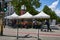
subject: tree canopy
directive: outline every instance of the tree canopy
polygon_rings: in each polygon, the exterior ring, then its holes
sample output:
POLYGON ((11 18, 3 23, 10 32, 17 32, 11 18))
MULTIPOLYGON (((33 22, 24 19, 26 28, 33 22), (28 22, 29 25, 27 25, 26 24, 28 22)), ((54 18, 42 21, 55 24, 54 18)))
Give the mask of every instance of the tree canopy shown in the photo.
POLYGON ((58 16, 57 16, 55 12, 50 9, 46 4, 43 9, 43 10, 46 14, 50 15, 51 19, 57 19, 58 16))
POLYGON ((26 11, 30 12, 33 16, 34 15, 38 13, 39 12, 35 10, 35 8, 39 8, 41 3, 39 1, 41 0, 12 0, 11 2, 14 7, 16 13, 19 14, 20 14, 22 4, 23 5, 27 6, 26 7, 26 11))

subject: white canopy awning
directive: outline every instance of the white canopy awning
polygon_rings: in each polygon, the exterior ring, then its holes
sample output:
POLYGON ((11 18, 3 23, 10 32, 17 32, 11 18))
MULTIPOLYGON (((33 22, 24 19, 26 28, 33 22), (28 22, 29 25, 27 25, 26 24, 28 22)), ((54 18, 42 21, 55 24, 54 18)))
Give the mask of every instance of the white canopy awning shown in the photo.
POLYGON ((12 15, 4 17, 7 19, 18 19, 19 16, 14 12, 12 15))
POLYGON ((33 18, 33 14, 32 16, 29 12, 26 12, 26 13, 18 17, 21 18, 33 18))
POLYGON ((50 18, 50 16, 46 14, 42 11, 40 13, 34 16, 34 18, 50 18))

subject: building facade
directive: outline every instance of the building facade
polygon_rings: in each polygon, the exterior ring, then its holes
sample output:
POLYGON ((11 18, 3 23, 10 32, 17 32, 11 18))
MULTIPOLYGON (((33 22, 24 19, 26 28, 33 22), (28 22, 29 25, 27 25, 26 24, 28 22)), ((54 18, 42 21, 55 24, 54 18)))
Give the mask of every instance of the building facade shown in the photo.
POLYGON ((8 16, 13 14, 14 13, 14 9, 10 2, 7 2, 7 11, 5 12, 5 16, 8 16))

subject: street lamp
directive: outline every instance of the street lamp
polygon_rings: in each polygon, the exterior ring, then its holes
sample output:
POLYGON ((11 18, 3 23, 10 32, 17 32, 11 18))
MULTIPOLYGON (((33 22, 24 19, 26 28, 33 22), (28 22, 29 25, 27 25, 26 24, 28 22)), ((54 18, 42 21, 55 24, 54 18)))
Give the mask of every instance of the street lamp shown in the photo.
MULTIPOLYGON (((22 5, 21 8, 21 15, 25 13, 26 8, 25 5, 22 5)), ((19 32, 18 25, 17 27, 17 40, 18 40, 18 30, 19 32)), ((17 22, 19 22, 18 18, 17 21, 17 22)), ((18 24, 20 23, 18 23, 16 23, 18 24)))

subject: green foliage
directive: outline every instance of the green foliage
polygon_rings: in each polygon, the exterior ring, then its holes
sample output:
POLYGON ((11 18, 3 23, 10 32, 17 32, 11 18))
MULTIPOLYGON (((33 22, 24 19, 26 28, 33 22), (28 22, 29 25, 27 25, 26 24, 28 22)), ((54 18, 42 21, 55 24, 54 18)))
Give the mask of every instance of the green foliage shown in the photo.
POLYGON ((25 5, 27 9, 25 10, 27 11, 34 15, 38 13, 39 12, 35 10, 35 8, 39 8, 41 3, 40 4, 39 0, 12 0, 11 2, 14 7, 15 10, 17 14, 20 14, 22 4, 23 5, 25 5))
POLYGON ((51 19, 57 19, 58 16, 57 16, 55 12, 51 10, 48 6, 45 5, 43 9, 43 10, 46 14, 50 15, 51 19))
POLYGON ((58 23, 60 23, 60 17, 58 17, 57 20, 58 23))

